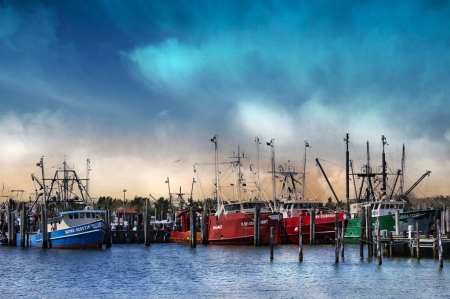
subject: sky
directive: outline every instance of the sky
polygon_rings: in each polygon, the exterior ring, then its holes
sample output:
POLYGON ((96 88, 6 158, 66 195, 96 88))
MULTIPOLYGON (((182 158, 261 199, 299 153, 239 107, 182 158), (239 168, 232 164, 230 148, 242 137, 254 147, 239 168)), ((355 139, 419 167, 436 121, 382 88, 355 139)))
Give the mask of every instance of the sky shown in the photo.
POLYGON ((312 147, 307 149, 307 197, 323 199, 332 195, 318 172, 314 158, 320 158, 339 198, 345 198, 345 134, 350 133, 350 157, 355 163, 356 173, 366 162, 366 141, 370 144, 371 165, 381 165, 382 135, 387 137, 386 155, 389 171, 395 173, 400 166, 402 145, 406 146, 406 187, 411 186, 427 169, 433 172, 415 191, 418 197, 450 194, 449 178, 450 112, 450 4, 446 1, 172 1, 8 1, 0 0, 0 143, 3 190, 23 190, 26 198, 36 189, 29 175, 41 172, 36 164, 43 155, 46 174, 52 175, 56 166, 66 160, 82 177, 86 176, 86 159, 91 160, 90 187, 92 197, 107 196, 122 198, 124 188, 128 199, 137 196, 168 196, 167 176, 172 190, 190 193, 194 177, 194 199, 210 195, 213 166, 201 167, 201 174, 193 171, 193 164, 214 162, 213 135, 218 134, 220 161, 227 162, 239 145, 254 168, 257 163, 255 136, 260 137, 260 169, 266 195, 271 198, 269 166, 271 153, 265 142, 274 139, 276 164, 292 163, 298 167, 302 166, 305 139, 312 147))

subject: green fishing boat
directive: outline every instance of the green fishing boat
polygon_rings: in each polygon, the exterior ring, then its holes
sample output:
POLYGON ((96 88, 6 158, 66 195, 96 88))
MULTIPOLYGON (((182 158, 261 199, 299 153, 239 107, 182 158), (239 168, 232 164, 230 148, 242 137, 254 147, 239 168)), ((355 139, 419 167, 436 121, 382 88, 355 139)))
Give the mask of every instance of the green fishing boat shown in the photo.
POLYGON ((372 211, 372 232, 375 228, 375 224, 378 216, 380 224, 380 230, 395 231, 395 211, 399 210, 399 232, 408 231, 408 226, 412 225, 415 231, 417 222, 419 226, 419 233, 431 230, 436 212, 438 210, 422 210, 403 212, 404 205, 404 201, 377 201, 379 202, 363 203, 355 203, 350 205, 350 219, 348 219, 347 227, 344 237, 344 242, 349 243, 360 243, 361 223, 361 207, 371 207, 372 211))

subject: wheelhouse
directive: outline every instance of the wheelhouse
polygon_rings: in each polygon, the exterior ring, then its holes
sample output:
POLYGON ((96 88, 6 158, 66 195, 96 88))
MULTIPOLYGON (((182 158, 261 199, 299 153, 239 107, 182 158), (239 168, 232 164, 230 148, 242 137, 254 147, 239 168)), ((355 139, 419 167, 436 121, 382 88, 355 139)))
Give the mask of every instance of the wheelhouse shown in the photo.
POLYGON ((255 208, 259 206, 261 214, 262 213, 267 213, 271 212, 271 210, 267 202, 261 201, 245 201, 247 202, 243 202, 226 204, 224 206, 223 214, 226 215, 226 214, 241 213, 253 213, 255 208))
POLYGON ((350 210, 351 218, 361 218, 361 206, 366 208, 370 206, 372 211, 372 216, 374 217, 395 214, 396 209, 402 214, 404 207, 404 201, 377 201, 379 202, 363 203, 355 203, 350 205, 350 210))
POLYGON ((280 213, 282 213, 284 218, 286 218, 294 216, 300 210, 306 210, 314 208, 318 208, 323 206, 323 204, 319 202, 310 200, 298 200, 296 201, 291 201, 281 202, 280 205, 280 213))
POLYGON ((47 226, 48 231, 53 231, 65 229, 83 225, 93 223, 99 221, 106 219, 105 218, 106 211, 98 210, 78 210, 76 211, 60 212, 58 216, 48 219, 48 228, 47 226))

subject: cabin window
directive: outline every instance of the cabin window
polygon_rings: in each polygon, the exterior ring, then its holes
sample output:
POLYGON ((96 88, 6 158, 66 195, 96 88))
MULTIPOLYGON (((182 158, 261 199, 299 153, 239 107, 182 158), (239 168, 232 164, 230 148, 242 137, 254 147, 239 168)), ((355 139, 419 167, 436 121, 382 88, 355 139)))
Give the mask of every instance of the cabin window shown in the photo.
POLYGON ((71 214, 69 214, 69 219, 73 219, 73 215, 71 214))
POLYGON ((400 204, 399 208, 402 209, 403 209, 403 204, 400 204))
POLYGON ((86 213, 86 218, 90 218, 91 213, 86 213))
POLYGON ((391 204, 390 207, 390 209, 394 209, 394 204, 391 204))
POLYGON ((95 213, 92 213, 92 218, 96 218, 95 215, 95 213))
POLYGON ((226 205, 225 208, 226 211, 239 210, 240 210, 240 204, 233 204, 231 205, 226 205))
POLYGON ((244 203, 243 206, 244 209, 250 209, 256 207, 257 205, 254 206, 253 203, 244 203))
POLYGON ((377 202, 374 206, 374 209, 377 210, 379 205, 377 202))
POLYGON ((284 203, 283 206, 284 209, 287 209, 288 205, 288 203, 284 203))
POLYGON ((83 212, 81 213, 80 214, 80 218, 85 218, 85 213, 83 212))
POLYGON ((74 215, 73 213, 74 219, 78 219, 79 217, 78 213, 74 213, 74 215))
MULTIPOLYGON (((380 209, 384 209, 385 208, 385 204, 380 204, 380 209)), ((389 206, 388 204, 387 206, 389 206)))
POLYGON ((294 209, 298 209, 299 208, 299 204, 294 204, 294 209))

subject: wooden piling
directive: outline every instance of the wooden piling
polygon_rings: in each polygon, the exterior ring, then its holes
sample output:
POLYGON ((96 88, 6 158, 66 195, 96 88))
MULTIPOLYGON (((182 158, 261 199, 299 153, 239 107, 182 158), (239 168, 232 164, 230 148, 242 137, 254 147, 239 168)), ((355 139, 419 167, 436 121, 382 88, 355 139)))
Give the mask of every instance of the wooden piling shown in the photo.
POLYGON ((302 233, 302 218, 303 217, 299 216, 299 262, 302 262, 303 260, 303 250, 302 233))
POLYGON ((416 252, 418 262, 420 259, 420 238, 419 229, 419 225, 416 221, 416 225, 417 239, 416 252))
POLYGON ((21 221, 20 228, 20 247, 25 247, 25 240, 26 224, 26 217, 25 202, 21 202, 21 210, 20 217, 21 221))
POLYGON ((144 239, 145 246, 150 246, 150 211, 149 213, 150 205, 149 198, 147 198, 146 203, 145 217, 144 230, 144 239))
POLYGON ((395 210, 395 229, 396 235, 399 235, 400 234, 399 223, 399 210, 395 210))
POLYGON ((260 214, 260 206, 259 208, 258 206, 254 208, 255 212, 254 213, 254 246, 260 246, 260 225, 261 221, 260 214))
POLYGON ((446 224, 446 231, 447 233, 450 232, 450 209, 447 209, 446 212, 446 218, 445 216, 446 224))
POLYGON ((388 232, 389 236, 389 242, 390 240, 389 247, 389 257, 393 257, 393 232, 391 231, 388 232))
POLYGON ((11 224, 12 220, 11 209, 8 203, 7 214, 7 221, 8 239, 8 246, 12 246, 12 226, 11 224))
POLYGON ((197 240, 196 236, 197 236, 196 213, 194 210, 194 208, 190 208, 190 247, 195 248, 196 246, 196 240, 197 240))
POLYGON ((437 219, 438 238, 439 258, 439 267, 443 268, 443 252, 442 239, 440 227, 440 221, 441 220, 437 219))
POLYGON ((271 227, 270 230, 270 261, 273 261, 273 250, 274 242, 273 227, 271 227))
POLYGON ((142 220, 142 215, 140 212, 137 216, 136 234, 136 242, 139 243, 141 242, 140 239, 141 226, 142 220))
POLYGON ((41 224, 42 242, 42 248, 47 248, 48 246, 47 237, 47 211, 45 203, 41 205, 41 224))
POLYGON ((360 257, 363 258, 364 258, 364 243, 365 227, 366 223, 365 222, 366 214, 365 207, 361 207, 361 216, 360 235, 360 257))
POLYGON ((315 209, 313 208, 311 209, 310 210, 310 245, 315 245, 315 209))
POLYGON ((204 208, 204 209, 202 212, 201 230, 201 243, 203 244, 207 244, 208 242, 208 236, 209 232, 208 231, 207 222, 208 214, 206 208, 204 208))
POLYGON ((377 217, 377 224, 378 222, 377 229, 377 252, 378 262, 380 266, 382 263, 381 243, 380 228, 380 224, 379 217, 377 217))
POLYGON ((129 244, 131 243, 132 232, 131 221, 131 217, 128 217, 127 232, 127 237, 126 241, 128 245, 129 244))
POLYGON ((368 206, 367 209, 367 216, 366 223, 367 221, 368 239, 368 255, 371 259, 373 256, 373 240, 372 221, 372 215, 371 206, 368 206))
POLYGON ((339 215, 335 214, 335 263, 338 263, 339 261, 339 227, 338 216, 339 215))
POLYGON ((106 238, 106 248, 110 248, 111 246, 111 209, 109 209, 107 210, 106 219, 107 228, 106 233, 107 231, 106 238))
POLYGON ((445 206, 444 204, 443 209, 441 213, 441 234, 444 235, 446 234, 446 223, 445 219, 446 215, 446 204, 445 206))
POLYGON ((342 261, 344 261, 344 243, 345 227, 345 221, 342 222, 342 226, 341 243, 341 253, 342 261))

